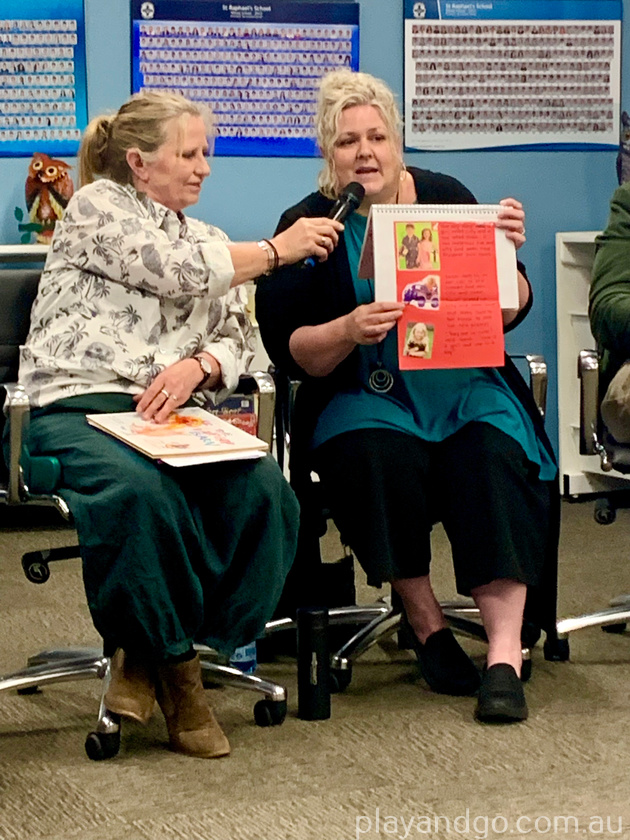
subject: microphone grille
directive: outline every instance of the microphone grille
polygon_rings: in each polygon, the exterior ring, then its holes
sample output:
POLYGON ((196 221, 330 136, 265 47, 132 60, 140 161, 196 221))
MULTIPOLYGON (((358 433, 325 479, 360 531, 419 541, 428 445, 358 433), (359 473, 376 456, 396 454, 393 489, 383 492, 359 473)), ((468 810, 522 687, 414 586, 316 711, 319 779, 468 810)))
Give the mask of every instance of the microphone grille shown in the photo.
POLYGON ((365 194, 365 189, 359 182, 350 182, 342 191, 341 196, 346 198, 356 207, 360 206, 365 194))

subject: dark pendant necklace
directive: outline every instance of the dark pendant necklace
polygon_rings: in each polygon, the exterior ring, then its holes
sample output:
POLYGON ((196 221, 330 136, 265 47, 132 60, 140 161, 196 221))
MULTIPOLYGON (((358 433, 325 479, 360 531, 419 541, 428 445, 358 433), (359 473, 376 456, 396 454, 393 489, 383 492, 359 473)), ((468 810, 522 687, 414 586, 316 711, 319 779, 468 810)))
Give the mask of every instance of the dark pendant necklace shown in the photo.
MULTIPOLYGON (((375 347, 377 356, 375 366, 370 373, 368 379, 369 386, 375 393, 386 393, 390 391, 394 383, 394 378, 392 373, 384 366, 383 357, 384 347, 383 343, 386 339, 375 347)), ((369 278, 368 282, 371 294, 371 299, 374 300, 374 295, 373 280, 369 278)))
POLYGON ((370 374, 368 380, 369 385, 372 390, 378 393, 386 393, 390 391, 394 383, 394 378, 391 372, 384 368, 381 362, 370 374))

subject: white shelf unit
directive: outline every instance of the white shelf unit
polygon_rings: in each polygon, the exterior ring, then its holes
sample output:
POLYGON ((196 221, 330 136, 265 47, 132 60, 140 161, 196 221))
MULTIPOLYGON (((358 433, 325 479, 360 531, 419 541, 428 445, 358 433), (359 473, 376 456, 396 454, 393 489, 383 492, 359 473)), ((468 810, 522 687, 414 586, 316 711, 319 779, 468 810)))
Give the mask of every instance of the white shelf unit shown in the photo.
POLYGON ((559 428, 559 452, 561 488, 564 495, 574 497, 586 494, 630 488, 630 480, 604 473, 599 466, 599 456, 582 456, 579 451, 579 422, 580 404, 579 383, 577 367, 579 350, 595 349, 595 342, 591 333, 588 315, 588 300, 597 231, 580 232, 560 232, 556 234, 557 349, 559 428))
POLYGON ((31 263, 44 262, 48 251, 48 245, 32 244, 13 244, 9 245, 0 245, 0 263, 31 263))

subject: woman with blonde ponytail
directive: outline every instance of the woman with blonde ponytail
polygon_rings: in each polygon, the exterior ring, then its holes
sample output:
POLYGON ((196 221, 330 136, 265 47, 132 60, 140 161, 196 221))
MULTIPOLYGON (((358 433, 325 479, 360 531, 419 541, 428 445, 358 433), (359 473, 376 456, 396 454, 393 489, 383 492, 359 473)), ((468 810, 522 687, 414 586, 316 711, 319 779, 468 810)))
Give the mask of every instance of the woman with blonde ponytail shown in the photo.
POLYGON ((98 175, 102 175, 106 170, 105 164, 108 148, 109 137, 113 120, 113 116, 101 115, 90 122, 84 132, 79 155, 79 183, 81 187, 93 182, 98 175))
POLYGON ((246 313, 244 282, 311 255, 323 261, 335 246, 341 225, 326 218, 302 220, 280 235, 258 242, 232 243, 220 229, 185 216, 183 210, 198 201, 201 187, 210 170, 207 160, 214 132, 211 110, 174 94, 152 92, 133 96, 114 115, 96 117, 86 129, 79 155, 81 185, 56 228, 32 313, 30 333, 22 352, 19 377, 34 406, 29 438, 33 451, 55 455, 62 464, 61 493, 72 510, 82 548, 85 588, 94 623, 112 652, 112 679, 106 698, 108 710, 146 724, 157 700, 166 718, 171 749, 205 759, 228 754, 230 746, 205 699, 194 643, 204 643, 226 654, 262 634, 276 604, 295 553, 299 506, 273 458, 174 469, 151 460, 87 424, 87 413, 136 410, 144 419, 162 423, 198 390, 216 403, 228 396, 253 358, 256 340, 246 313))

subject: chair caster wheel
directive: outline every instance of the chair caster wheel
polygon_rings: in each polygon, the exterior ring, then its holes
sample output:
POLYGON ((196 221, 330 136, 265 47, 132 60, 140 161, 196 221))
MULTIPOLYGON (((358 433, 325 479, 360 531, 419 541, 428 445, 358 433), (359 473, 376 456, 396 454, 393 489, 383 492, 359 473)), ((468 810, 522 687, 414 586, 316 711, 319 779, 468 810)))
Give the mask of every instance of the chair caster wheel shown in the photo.
POLYGON ((530 680, 532 673, 532 659, 526 659, 522 661, 521 674, 521 682, 527 682, 530 680))
POLYGON ((616 516, 616 511, 608 498, 601 498, 596 500, 594 510, 594 518, 597 523, 601 525, 609 525, 615 522, 616 516))
POLYGON ((544 656, 547 661, 555 661, 560 662, 569 660, 570 652, 569 642, 568 639, 555 639, 551 640, 547 638, 544 644, 544 656))
POLYGON ((87 737, 85 743, 85 748, 87 756, 94 761, 99 761, 112 758, 118 754, 120 746, 120 731, 112 733, 105 733, 91 732, 87 737))
POLYGON ((48 564, 40 558, 36 560, 32 558, 32 554, 37 555, 37 552, 26 554, 22 557, 22 565, 25 576, 31 583, 42 584, 47 582, 50 576, 50 568, 48 564))
POLYGON ((330 689, 331 693, 341 693, 349 686, 352 679, 352 668, 347 668, 345 669, 332 669, 330 672, 330 689))
POLYGON ((26 688, 17 689, 17 694, 21 696, 35 695, 36 694, 42 693, 39 686, 24 687, 26 688))
POLYGON ((627 625, 624 621, 624 623, 612 624, 602 626, 602 631, 612 634, 623 634, 626 630, 627 625))
POLYGON ((287 704, 286 700, 275 701, 267 699, 262 699, 255 704, 254 709, 254 716, 256 724, 261 727, 276 726, 282 724, 286 716, 287 710, 287 704))

